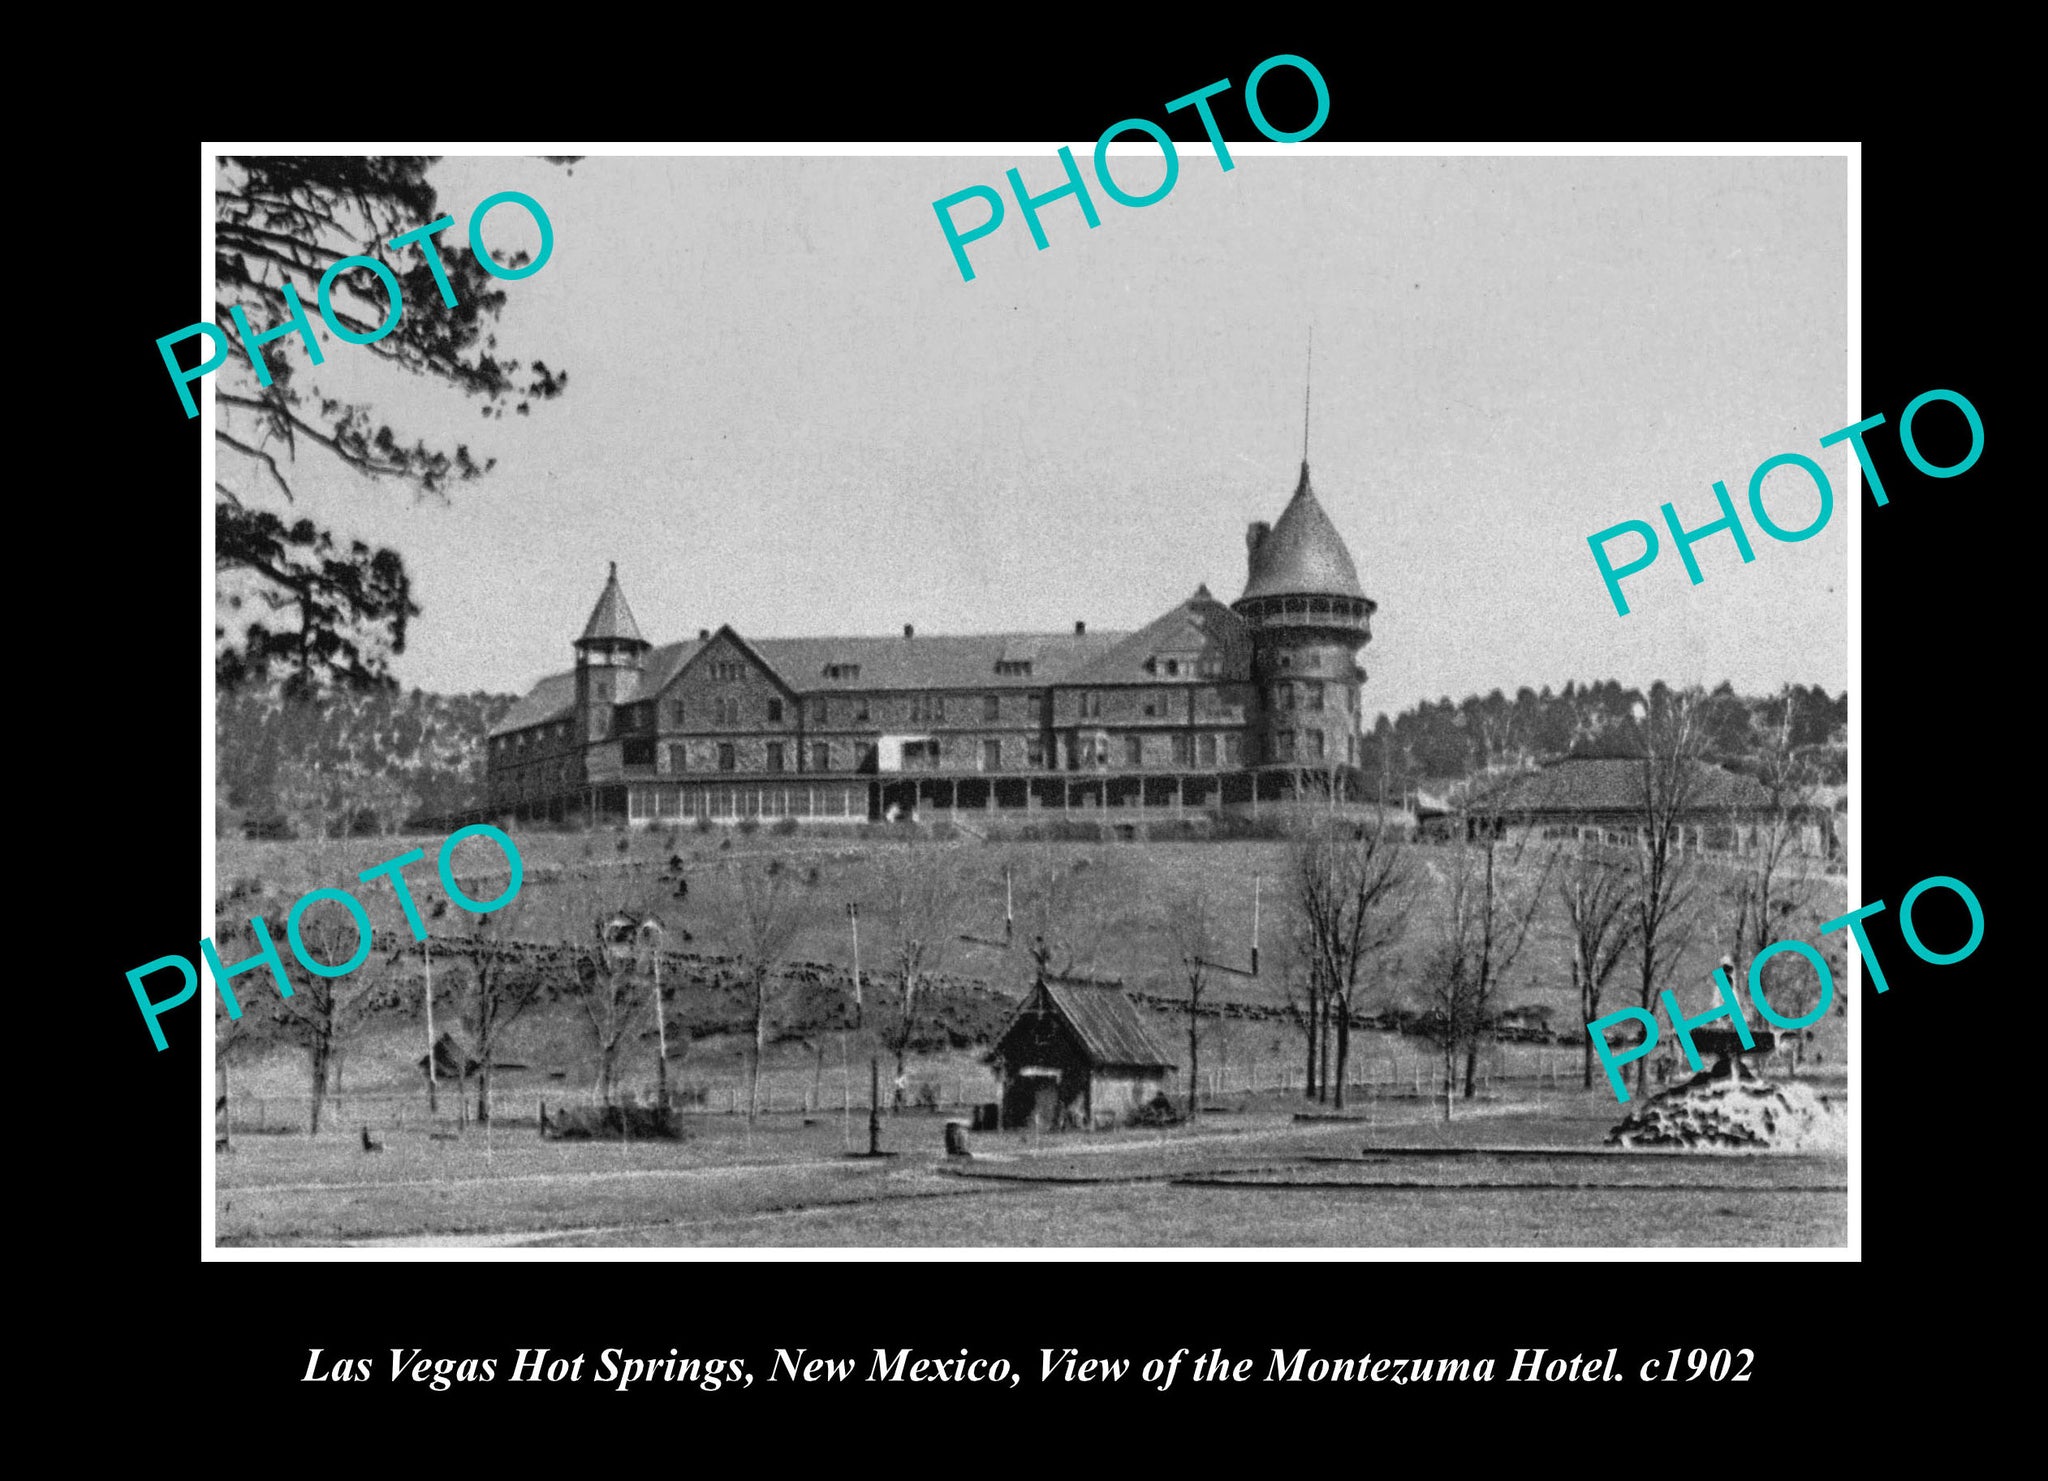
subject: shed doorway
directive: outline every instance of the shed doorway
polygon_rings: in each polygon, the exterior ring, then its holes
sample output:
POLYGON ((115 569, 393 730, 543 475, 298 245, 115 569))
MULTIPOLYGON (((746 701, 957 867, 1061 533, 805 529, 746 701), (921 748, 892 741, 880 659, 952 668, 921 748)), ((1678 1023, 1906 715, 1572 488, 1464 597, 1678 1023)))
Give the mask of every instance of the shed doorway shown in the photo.
POLYGON ((1002 1124, 1005 1129, 1030 1129, 1043 1132, 1056 1129, 1059 1124, 1060 1102, 1060 1070, 1048 1067, 1024 1067, 1016 1070, 1005 1087, 1002 1124))

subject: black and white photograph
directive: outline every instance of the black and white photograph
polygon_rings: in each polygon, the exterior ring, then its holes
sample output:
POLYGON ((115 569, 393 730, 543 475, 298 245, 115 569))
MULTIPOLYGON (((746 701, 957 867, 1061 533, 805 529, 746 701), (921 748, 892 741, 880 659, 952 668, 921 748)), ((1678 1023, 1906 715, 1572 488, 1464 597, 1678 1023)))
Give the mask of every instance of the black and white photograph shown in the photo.
MULTIPOLYGON (((1094 157, 937 151, 219 155, 211 184, 215 313, 175 362, 212 433, 212 907, 197 996, 211 1020, 210 1242, 243 1249, 1656 1250, 1850 1248, 1854 1096, 1852 888, 1853 448, 1820 440, 1862 417, 1852 381, 1853 150, 1620 146, 1441 154, 1267 140, 1228 146, 1125 137, 1094 157)), ((1315 108, 1307 83, 1277 72, 1260 96, 1275 120, 1315 108)))

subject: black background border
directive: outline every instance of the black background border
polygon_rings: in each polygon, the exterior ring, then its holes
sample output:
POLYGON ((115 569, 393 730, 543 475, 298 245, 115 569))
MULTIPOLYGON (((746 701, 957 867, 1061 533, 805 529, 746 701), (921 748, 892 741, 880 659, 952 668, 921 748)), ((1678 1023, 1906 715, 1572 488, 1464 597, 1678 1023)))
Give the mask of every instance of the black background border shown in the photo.
MULTIPOLYGON (((77 1219, 109 1280, 131 1289, 193 1375, 230 1372, 244 1422, 305 1422, 299 1406, 249 1404, 329 1392, 297 1387, 310 1347, 387 1364, 392 1346, 507 1360, 515 1348, 745 1355, 752 1388, 552 1386, 545 1408, 596 1403, 658 1422, 710 1402, 767 1416, 795 1392, 805 1415, 914 1413, 922 1426, 1107 1405, 1123 1419, 1206 1400, 1206 1389, 1040 1387, 1034 1380, 1041 1346, 1144 1358, 1184 1347, 1263 1359, 1276 1346, 1321 1352, 1494 1356, 1504 1376, 1517 1346, 1563 1355, 1621 1347, 1624 1368, 1672 1347, 1755 1348, 1754 1381, 1726 1392, 1661 1385, 1649 1395, 1676 1425, 1730 1400, 1791 1412, 1868 1393, 1904 1364, 1934 1363, 1982 1271, 1958 1268, 1964 1241, 1977 1239, 1967 1154, 1934 1137, 1924 1091, 1900 1088, 1988 994, 1990 949, 1946 969, 1915 961, 1897 934, 1897 901, 1920 877, 1955 874, 1978 892, 1992 943, 2013 920, 1983 730, 1964 721, 2012 678, 1991 668, 1996 562, 1981 538, 2018 431, 2004 345, 2013 333, 2004 159, 1964 122, 1883 117, 1874 97, 1861 118, 1798 108, 1772 116, 1773 137, 1862 140, 1863 415, 1884 411, 1889 425, 1871 439, 1892 503, 1840 499, 1862 528, 1861 831, 1864 899, 1891 902, 1871 931, 1892 990, 1880 997, 1860 978, 1863 1263, 1707 1262, 802 1262, 444 1265, 428 1261, 199 1264, 203 1188, 195 1098, 203 997, 163 1020, 172 1051, 153 1055, 121 973, 164 952, 189 949, 196 897, 184 761, 201 762, 191 671, 204 645, 204 587, 172 553, 194 534, 192 491, 203 422, 184 422, 151 340, 194 317, 199 143, 168 139, 134 147, 126 219, 143 242, 122 331, 108 340, 118 465, 133 468, 130 519, 106 557, 131 693, 154 717, 150 770, 160 777, 153 842, 128 860, 128 903, 86 949, 85 1028, 64 1036, 115 1066, 130 1115, 117 1181, 80 1191, 77 1219), (858 1384, 834 1391, 762 1383, 776 1346, 866 1355, 879 1346, 1010 1358, 1027 1376, 1017 1390, 858 1384), (1935 386, 1967 395, 1987 426, 1986 453, 1966 476, 1936 484, 1906 464, 1892 431, 1907 400, 1935 386)), ((1166 117, 1160 103, 1287 50, 1317 61, 1333 99, 1319 142, 1443 135, 1387 101, 1387 54, 1303 40, 1304 27, 1261 48, 1232 41, 1045 65, 1044 57, 949 67, 783 68, 775 107, 735 108, 762 80, 705 80, 640 113, 569 108, 546 125, 585 136, 818 140, 1093 138, 1110 120, 1142 114, 1195 142, 1191 113, 1166 117)), ((1665 104, 1624 112, 1580 95, 1502 128, 1513 109, 1462 114, 1468 138, 1723 138, 1757 113, 1665 104)), ((1575 1421, 1548 1384, 1479 1390, 1246 1384, 1216 1416, 1372 1405, 1550 1416, 1567 1444, 1575 1421)), ((376 1419, 396 1420, 424 1395, 431 1413, 512 1409, 530 1390, 502 1383, 446 1392, 376 1383, 376 1419)), ((1961 939, 1938 894, 1916 916, 1929 940, 1961 939)), ((1930 458, 1954 459, 1934 415, 1915 429, 1930 458)), ((1261 97, 1272 118, 1292 118, 1283 69, 1261 97)), ((1617 1427, 1637 1388, 1598 1390, 1617 1427)), ((1251 137, 1235 110, 1224 110, 1227 135, 1251 137)))

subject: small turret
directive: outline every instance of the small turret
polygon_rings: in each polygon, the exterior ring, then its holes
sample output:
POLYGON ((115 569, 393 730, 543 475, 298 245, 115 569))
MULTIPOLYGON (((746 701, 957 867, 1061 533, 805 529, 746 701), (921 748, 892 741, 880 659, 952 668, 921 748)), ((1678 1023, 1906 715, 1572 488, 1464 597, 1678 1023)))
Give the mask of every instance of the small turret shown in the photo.
POLYGON ((642 636, 618 581, 616 561, 610 563, 607 581, 582 634, 575 642, 576 702, 580 732, 587 741, 603 740, 610 734, 612 705, 635 696, 642 661, 651 646, 642 636))

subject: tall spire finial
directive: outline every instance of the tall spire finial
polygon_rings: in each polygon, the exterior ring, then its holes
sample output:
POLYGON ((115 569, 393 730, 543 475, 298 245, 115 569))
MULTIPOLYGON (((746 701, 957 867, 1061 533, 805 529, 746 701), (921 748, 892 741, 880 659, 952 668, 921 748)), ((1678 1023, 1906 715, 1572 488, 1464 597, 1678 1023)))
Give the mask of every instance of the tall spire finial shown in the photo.
POLYGON ((616 560, 609 561, 609 579, 616 580, 616 560))
POLYGON ((1305 378, 1304 405, 1304 430, 1303 463, 1305 469, 1307 464, 1310 420, 1310 395, 1312 383, 1313 327, 1311 323, 1308 338, 1307 371, 1305 378))

